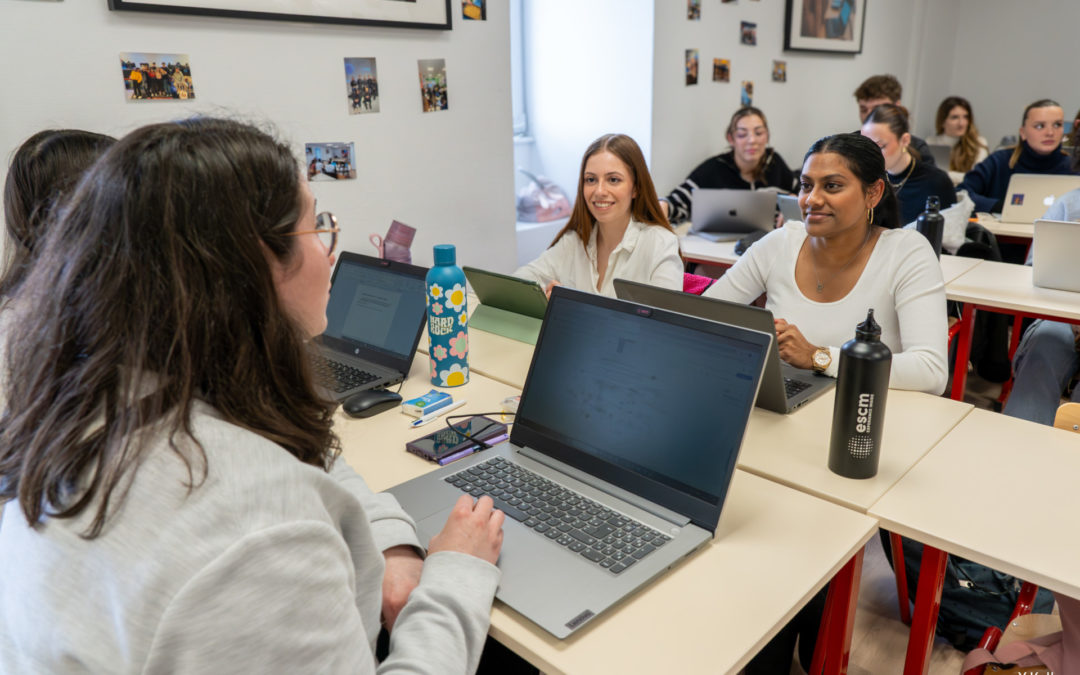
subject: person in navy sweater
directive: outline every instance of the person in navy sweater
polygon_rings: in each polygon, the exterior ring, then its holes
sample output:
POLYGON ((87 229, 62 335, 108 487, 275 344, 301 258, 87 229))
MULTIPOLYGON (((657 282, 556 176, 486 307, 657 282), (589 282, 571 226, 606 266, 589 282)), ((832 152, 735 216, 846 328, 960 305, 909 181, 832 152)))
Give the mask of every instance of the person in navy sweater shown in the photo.
POLYGON ((998 150, 977 165, 965 175, 957 190, 966 190, 976 205, 976 210, 984 212, 998 212, 1002 210, 1010 178, 1015 173, 1042 174, 1074 174, 1069 157, 1061 148, 1064 129, 1064 109, 1057 103, 1048 99, 1043 99, 1028 105, 1025 109, 1019 133, 1020 140, 1014 148, 998 150))

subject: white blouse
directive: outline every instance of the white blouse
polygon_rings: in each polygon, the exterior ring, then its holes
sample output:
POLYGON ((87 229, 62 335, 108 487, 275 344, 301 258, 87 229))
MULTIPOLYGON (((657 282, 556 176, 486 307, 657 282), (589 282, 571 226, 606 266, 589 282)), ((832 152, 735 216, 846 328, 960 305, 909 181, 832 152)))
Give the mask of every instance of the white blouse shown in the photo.
POLYGON ((854 337, 856 325, 865 320, 868 309, 874 309, 874 316, 882 331, 881 339, 893 352, 889 387, 940 394, 947 384, 947 317, 944 284, 940 266, 926 238, 914 230, 890 229, 881 233, 858 281, 845 298, 832 302, 817 302, 803 295, 795 280, 795 264, 807 233, 803 222, 789 221, 781 228, 773 231, 754 244, 704 295, 746 304, 767 292, 767 307, 776 317, 796 326, 811 344, 829 347, 833 360, 825 374, 836 377, 841 346, 854 337))
POLYGON ((598 228, 594 227, 587 246, 583 246, 576 232, 570 231, 533 261, 515 271, 514 276, 535 281, 544 286, 553 281, 575 289, 597 293, 610 297, 616 297, 612 281, 617 278, 646 283, 669 289, 683 290, 683 263, 679 256, 678 237, 665 227, 644 224, 631 220, 620 242, 610 255, 602 285, 598 286, 599 276, 597 262, 596 238, 598 228))

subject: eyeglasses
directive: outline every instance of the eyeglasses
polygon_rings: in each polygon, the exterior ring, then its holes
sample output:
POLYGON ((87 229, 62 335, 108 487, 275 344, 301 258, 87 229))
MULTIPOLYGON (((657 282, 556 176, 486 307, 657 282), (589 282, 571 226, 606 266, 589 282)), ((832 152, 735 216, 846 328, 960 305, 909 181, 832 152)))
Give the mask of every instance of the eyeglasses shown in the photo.
POLYGON ((287 233, 284 236, 297 236, 309 234, 316 234, 322 243, 326 248, 328 257, 333 254, 336 249, 337 240, 340 229, 338 225, 336 217, 328 211, 320 212, 316 217, 316 229, 312 230, 306 230, 287 233))

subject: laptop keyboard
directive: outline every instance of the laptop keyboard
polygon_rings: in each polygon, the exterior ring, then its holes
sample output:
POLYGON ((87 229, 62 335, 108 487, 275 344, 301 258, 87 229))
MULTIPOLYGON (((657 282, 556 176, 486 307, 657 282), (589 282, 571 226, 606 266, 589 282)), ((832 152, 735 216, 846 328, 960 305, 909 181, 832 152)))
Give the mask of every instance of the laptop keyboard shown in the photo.
POLYGON ((796 380, 785 377, 784 380, 786 396, 789 399, 810 387, 811 383, 799 380, 796 380))
POLYGON ((370 382, 376 379, 376 375, 342 363, 325 358, 315 358, 312 365, 316 377, 321 385, 328 389, 337 393, 349 390, 370 382))
POLYGON ((622 572, 670 540, 667 536, 501 457, 496 457, 444 478, 447 482, 476 497, 487 495, 493 499, 496 507, 505 512, 506 516, 515 519, 551 540, 615 574, 622 572))

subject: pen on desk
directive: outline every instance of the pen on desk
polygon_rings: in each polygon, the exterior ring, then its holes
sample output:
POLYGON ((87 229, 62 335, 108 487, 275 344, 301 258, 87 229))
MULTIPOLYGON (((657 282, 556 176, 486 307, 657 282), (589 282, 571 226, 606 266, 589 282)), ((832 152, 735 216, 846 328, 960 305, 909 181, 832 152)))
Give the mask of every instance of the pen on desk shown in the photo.
POLYGON ((422 426, 431 422, 443 415, 466 404, 467 401, 463 399, 450 404, 439 409, 429 414, 419 418, 410 423, 413 428, 422 426))

